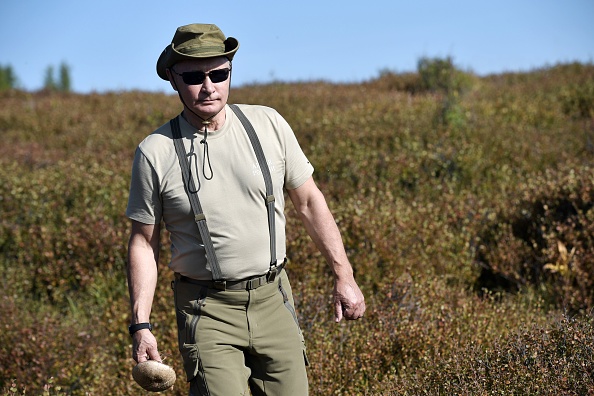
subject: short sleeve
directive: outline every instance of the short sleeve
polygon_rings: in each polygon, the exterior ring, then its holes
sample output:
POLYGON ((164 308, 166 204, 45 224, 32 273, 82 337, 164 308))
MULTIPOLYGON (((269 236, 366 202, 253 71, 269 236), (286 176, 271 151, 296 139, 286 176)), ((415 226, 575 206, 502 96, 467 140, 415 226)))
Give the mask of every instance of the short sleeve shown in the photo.
POLYGON ((280 124, 283 128, 285 136, 285 160, 286 164, 285 177, 285 187, 290 190, 298 188, 300 186, 312 176, 314 169, 312 165, 303 151, 290 125, 279 114, 280 120, 280 124))
POLYGON ((129 197, 126 212, 126 216, 131 219, 146 224, 156 224, 161 221, 162 213, 162 209, 158 177, 153 167, 140 148, 137 147, 133 163, 129 197))

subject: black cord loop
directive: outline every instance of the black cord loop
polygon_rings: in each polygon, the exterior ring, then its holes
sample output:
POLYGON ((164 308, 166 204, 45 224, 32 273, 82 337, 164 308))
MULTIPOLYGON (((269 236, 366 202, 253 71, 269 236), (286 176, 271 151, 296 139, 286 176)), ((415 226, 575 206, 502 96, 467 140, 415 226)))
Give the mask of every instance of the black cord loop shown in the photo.
POLYGON ((211 122, 203 119, 204 129, 204 138, 199 142, 204 145, 203 156, 203 160, 202 167, 203 175, 206 180, 210 180, 214 177, 212 166, 210 160, 209 149, 207 139, 208 129, 207 131, 207 126, 211 122), (210 173, 210 177, 206 175, 206 163, 207 161, 210 173))

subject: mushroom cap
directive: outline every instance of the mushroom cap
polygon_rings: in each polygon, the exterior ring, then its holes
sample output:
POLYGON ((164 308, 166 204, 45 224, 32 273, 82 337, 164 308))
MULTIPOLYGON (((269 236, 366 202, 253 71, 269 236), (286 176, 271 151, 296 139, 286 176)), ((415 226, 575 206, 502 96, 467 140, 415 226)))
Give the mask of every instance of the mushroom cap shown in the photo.
POLYGON ((174 370, 170 366, 154 360, 149 360, 140 363, 135 366, 132 371, 132 375, 135 381, 144 389, 148 391, 158 392, 163 391, 173 386, 176 380, 176 375, 174 370))

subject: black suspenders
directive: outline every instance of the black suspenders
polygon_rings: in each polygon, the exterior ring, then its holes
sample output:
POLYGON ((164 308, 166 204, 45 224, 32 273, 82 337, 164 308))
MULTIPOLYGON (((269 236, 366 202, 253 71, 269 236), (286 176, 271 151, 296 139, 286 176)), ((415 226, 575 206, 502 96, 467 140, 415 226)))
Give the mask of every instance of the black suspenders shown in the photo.
MULTIPOLYGON (((193 178, 191 177, 189 164, 183 141, 179 124, 179 116, 170 121, 176 151, 181 169, 182 175, 191 206, 195 216, 195 220, 199 230, 201 238, 205 247, 207 261, 210 265, 214 282, 224 282, 214 248, 207 225, 205 216, 203 212, 193 178)), ((275 210, 275 201, 272 181, 268 165, 258 137, 252 125, 240 109, 235 105, 229 105, 242 123, 245 130, 249 138, 256 156, 264 179, 266 191, 265 204, 267 208, 270 242, 270 267, 268 275, 272 276, 276 275, 276 268, 277 264, 276 255, 275 210)))

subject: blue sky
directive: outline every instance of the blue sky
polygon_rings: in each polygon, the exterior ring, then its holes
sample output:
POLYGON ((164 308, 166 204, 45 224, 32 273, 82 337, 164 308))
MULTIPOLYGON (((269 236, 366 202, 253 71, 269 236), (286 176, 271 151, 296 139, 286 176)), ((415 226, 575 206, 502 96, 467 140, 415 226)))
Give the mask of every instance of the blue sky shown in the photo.
POLYGON ((42 87, 46 69, 50 66, 57 68, 63 61, 70 67, 73 90, 80 93, 129 90, 170 91, 170 86, 155 74, 155 64, 159 54, 171 40, 177 26, 195 22, 215 23, 228 35, 238 38, 241 46, 234 60, 233 83, 242 85, 256 82, 324 80, 334 82, 358 82, 377 77, 382 69, 398 72, 414 71, 419 57, 452 57, 458 67, 482 75, 507 71, 524 71, 570 61, 594 62, 594 0, 501 0, 497 1, 465 0, 398 0, 360 1, 340 0, 265 1, 253 0, 201 1, 105 0, 97 1, 75 0, 0 0, 0 66, 11 66, 24 90, 35 90, 42 87))

